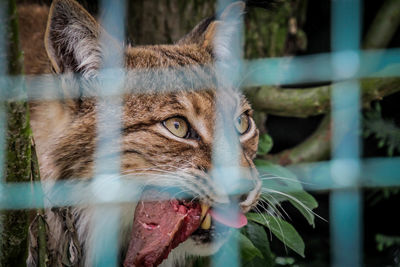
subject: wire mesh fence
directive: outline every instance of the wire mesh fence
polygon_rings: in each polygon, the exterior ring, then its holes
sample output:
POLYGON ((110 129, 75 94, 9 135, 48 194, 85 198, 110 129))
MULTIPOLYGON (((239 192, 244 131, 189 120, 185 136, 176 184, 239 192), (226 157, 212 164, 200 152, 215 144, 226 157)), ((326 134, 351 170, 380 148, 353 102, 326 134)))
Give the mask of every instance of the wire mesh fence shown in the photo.
MULTIPOLYGON (((216 58, 223 58, 216 63, 217 91, 229 87, 245 87, 265 85, 297 84, 310 82, 329 81, 335 82, 331 90, 332 99, 331 108, 333 131, 333 147, 330 161, 289 166, 295 172, 302 172, 306 178, 303 186, 308 190, 332 190, 330 212, 332 266, 363 266, 362 241, 362 216, 363 210, 360 189, 372 186, 400 186, 400 162, 399 158, 380 158, 364 160, 360 156, 360 79, 395 77, 400 75, 400 49, 376 50, 362 50, 360 46, 361 24, 361 0, 333 0, 332 4, 332 53, 288 58, 267 58, 243 61, 241 47, 243 30, 240 10, 231 12, 226 20, 236 25, 236 36, 230 44, 233 52, 226 55, 224 50, 216 50, 216 58)), ((109 246, 118 243, 119 224, 121 213, 118 203, 134 202, 139 200, 143 183, 123 178, 120 169, 121 156, 118 151, 111 157, 104 157, 121 145, 121 117, 123 112, 122 95, 131 92, 126 89, 126 80, 144 81, 144 88, 148 79, 161 82, 154 87, 162 88, 169 82, 171 88, 185 87, 191 90, 205 88, 204 80, 194 85, 192 80, 183 78, 197 72, 207 72, 207 66, 202 70, 194 70, 189 67, 140 72, 125 70, 123 60, 123 53, 115 50, 108 42, 102 41, 105 57, 99 76, 101 89, 96 96, 99 102, 97 109, 97 136, 94 177, 90 180, 71 179, 67 181, 19 183, 0 183, 0 209, 26 209, 81 205, 95 205, 95 223, 92 228, 94 238, 86 242, 92 243, 91 261, 94 266, 117 266, 119 259, 118 246, 109 246), (177 86, 176 76, 183 77, 177 86)), ((221 185, 235 184, 241 172, 238 162, 239 138, 234 129, 221 125, 215 134, 214 146, 221 142, 228 144, 229 149, 213 149, 214 176, 221 185)), ((28 79, 30 84, 29 100, 58 99, 58 95, 50 92, 63 81, 62 75, 56 78, 44 75, 39 77, 7 76, 4 60, 0 65, 2 90, 1 101, 26 100, 26 95, 12 90, 28 79)), ((114 29, 125 29, 125 0, 111 1, 101 0, 100 9, 105 11, 100 24, 120 42, 124 43, 124 32, 114 29)), ((5 112, 1 109, 0 114, 0 172, 4 173, 4 154, 6 122, 5 112)), ((239 248, 236 240, 235 253, 218 260, 217 266, 239 266, 239 248)), ((216 39, 224 37, 230 26, 223 25, 217 30, 216 39)), ((0 50, 5 51, 4 44, 6 34, 3 30, 0 34, 0 50)), ((231 2, 219 0, 216 9, 221 10, 231 2)), ((223 95, 217 95, 216 103, 224 103, 223 95)), ((4 8, 0 8, 0 16, 4 15, 4 8)), ((140 88, 140 81, 134 85, 140 88)), ((216 113, 225 114, 222 109, 216 113)), ((232 189, 231 194, 238 194, 232 189)))

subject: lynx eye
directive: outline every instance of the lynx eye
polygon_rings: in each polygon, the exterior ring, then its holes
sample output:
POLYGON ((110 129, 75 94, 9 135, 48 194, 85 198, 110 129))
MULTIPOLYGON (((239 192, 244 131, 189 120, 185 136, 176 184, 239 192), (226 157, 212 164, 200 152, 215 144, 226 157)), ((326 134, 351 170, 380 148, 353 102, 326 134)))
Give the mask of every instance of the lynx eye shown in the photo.
POLYGON ((250 123, 249 118, 247 114, 243 113, 238 117, 236 118, 235 123, 236 130, 240 133, 238 134, 244 134, 249 129, 249 125, 250 123))
POLYGON ((163 125, 173 134, 178 137, 183 138, 185 138, 188 134, 189 130, 189 126, 187 122, 183 119, 178 117, 173 117, 163 121, 163 125))

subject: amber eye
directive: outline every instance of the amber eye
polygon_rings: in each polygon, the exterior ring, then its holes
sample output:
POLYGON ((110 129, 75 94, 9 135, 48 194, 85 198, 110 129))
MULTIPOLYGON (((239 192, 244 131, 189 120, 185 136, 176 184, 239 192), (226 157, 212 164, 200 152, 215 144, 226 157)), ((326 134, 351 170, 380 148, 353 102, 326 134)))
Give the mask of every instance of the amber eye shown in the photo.
POLYGON ((238 117, 237 118, 235 122, 235 126, 239 134, 244 134, 248 130, 250 122, 249 123, 249 118, 247 114, 243 113, 238 117))
POLYGON ((189 129, 188 123, 183 119, 179 117, 173 117, 163 121, 163 125, 173 134, 178 137, 183 138, 187 136, 189 129))

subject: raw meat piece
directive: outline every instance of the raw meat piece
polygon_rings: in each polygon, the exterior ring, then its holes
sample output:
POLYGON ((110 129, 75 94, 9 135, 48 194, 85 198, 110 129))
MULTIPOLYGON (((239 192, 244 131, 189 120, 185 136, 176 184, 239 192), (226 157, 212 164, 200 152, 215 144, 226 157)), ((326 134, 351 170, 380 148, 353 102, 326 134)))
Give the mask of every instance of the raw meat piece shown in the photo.
POLYGON ((168 199, 168 193, 161 193, 153 189, 150 189, 143 192, 141 200, 136 207, 133 224, 133 228, 128 250, 124 262, 124 267, 156 266, 162 262, 168 255, 170 251, 188 238, 200 225, 201 211, 200 203, 181 201, 174 199, 168 199), (145 202, 146 198, 153 200, 145 202))

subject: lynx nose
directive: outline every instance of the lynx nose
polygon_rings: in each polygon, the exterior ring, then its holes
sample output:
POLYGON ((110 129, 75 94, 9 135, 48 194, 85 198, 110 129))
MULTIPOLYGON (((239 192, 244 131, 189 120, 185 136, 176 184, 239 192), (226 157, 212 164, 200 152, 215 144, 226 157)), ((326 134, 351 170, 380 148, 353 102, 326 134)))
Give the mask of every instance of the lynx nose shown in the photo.
POLYGON ((246 201, 247 197, 248 199, 249 192, 246 193, 231 195, 229 198, 231 202, 231 203, 240 204, 246 201))
POLYGON ((254 186, 249 192, 239 195, 233 196, 235 199, 236 203, 239 203, 240 208, 243 213, 246 213, 253 207, 257 204, 261 191, 261 181, 257 180, 254 186))
POLYGON ((241 212, 245 213, 250 209, 248 209, 242 204, 245 203, 249 195, 249 193, 242 193, 244 194, 240 194, 232 195, 229 197, 230 201, 231 204, 235 205, 239 205, 240 209, 241 212))

